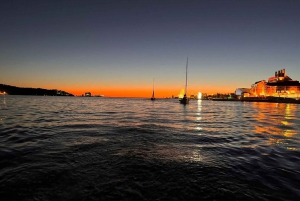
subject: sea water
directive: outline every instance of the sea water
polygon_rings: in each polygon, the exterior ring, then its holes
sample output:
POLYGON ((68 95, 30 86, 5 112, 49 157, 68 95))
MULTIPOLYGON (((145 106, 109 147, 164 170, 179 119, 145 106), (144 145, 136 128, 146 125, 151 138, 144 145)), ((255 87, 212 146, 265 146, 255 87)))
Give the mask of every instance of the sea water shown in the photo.
POLYGON ((227 102, 203 100, 191 100, 189 105, 180 105, 178 99, 159 99, 155 101, 148 99, 134 99, 87 97, 12 96, 0 96, 0 200, 7 200, 300 200, 300 105, 292 104, 227 102))

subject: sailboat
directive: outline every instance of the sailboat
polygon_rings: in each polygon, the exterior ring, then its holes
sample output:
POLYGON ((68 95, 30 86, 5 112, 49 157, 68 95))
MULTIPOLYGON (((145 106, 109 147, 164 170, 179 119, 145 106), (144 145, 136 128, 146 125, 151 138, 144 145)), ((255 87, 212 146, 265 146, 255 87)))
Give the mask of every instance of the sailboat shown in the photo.
POLYGON ((186 68, 186 80, 185 89, 185 93, 182 99, 179 100, 181 104, 185 104, 183 105, 188 104, 189 104, 189 98, 187 96, 187 73, 188 63, 188 59, 187 57, 186 68))
POLYGON ((155 100, 154 91, 154 78, 153 81, 153 91, 151 99, 153 102, 155 100))

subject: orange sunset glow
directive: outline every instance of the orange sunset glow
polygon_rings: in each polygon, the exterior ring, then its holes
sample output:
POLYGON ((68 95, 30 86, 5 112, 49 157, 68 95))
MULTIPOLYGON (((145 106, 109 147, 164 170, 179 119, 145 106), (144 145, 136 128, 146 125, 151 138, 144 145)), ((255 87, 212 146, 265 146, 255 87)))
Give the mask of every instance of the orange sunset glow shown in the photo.
MULTIPOLYGON (((65 90, 75 95, 76 96, 80 96, 86 92, 91 92, 92 95, 98 95, 100 94, 105 96, 106 97, 133 97, 146 98, 151 97, 152 92, 152 88, 150 87, 144 87, 146 88, 138 87, 133 87, 129 88, 123 87, 112 87, 108 88, 100 88, 102 89, 94 88, 80 88, 72 89, 74 88, 66 89, 65 90)), ((200 86, 198 90, 195 86, 195 88, 191 88, 188 92, 188 94, 196 94, 199 92, 211 94, 220 93, 230 93, 234 92, 234 88, 223 89, 211 88, 206 87, 201 89, 200 86)), ((173 96, 175 97, 179 95, 181 89, 180 88, 176 89, 169 88, 156 88, 155 91, 155 97, 160 98, 172 97, 173 96)))

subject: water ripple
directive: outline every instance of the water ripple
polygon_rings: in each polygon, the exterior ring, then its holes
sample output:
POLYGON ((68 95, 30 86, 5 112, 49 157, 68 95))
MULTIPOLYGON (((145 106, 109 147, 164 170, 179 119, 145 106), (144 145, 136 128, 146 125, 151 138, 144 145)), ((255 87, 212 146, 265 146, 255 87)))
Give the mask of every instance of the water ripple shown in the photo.
POLYGON ((144 99, 123 99, 67 97, 6 96, 5 105, 0 105, 0 194, 3 200, 200 200, 298 200, 300 193, 298 186, 300 179, 299 153, 300 143, 299 137, 300 119, 299 105, 267 103, 218 102, 210 101, 192 101, 189 105, 183 106, 173 99, 159 100, 154 102, 144 99))

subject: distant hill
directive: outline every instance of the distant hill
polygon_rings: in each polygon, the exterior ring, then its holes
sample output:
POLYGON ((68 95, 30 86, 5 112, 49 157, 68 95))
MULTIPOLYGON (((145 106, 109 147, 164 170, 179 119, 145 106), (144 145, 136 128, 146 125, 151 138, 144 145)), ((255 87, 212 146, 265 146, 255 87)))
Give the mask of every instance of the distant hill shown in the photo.
POLYGON ((35 88, 26 88, 14 86, 7 85, 3 84, 0 84, 0 92, 5 92, 9 95, 28 95, 51 96, 74 96, 74 95, 64 91, 54 89, 48 90, 49 89, 35 88))

